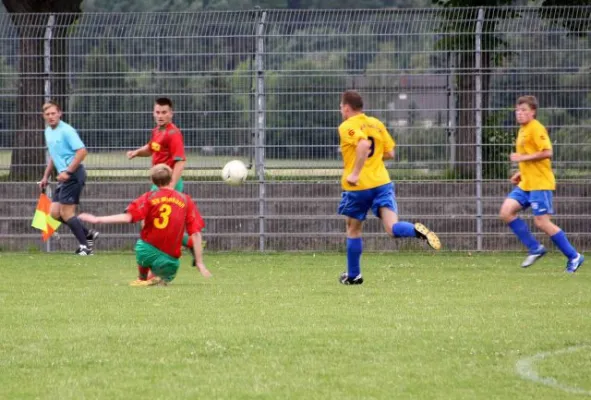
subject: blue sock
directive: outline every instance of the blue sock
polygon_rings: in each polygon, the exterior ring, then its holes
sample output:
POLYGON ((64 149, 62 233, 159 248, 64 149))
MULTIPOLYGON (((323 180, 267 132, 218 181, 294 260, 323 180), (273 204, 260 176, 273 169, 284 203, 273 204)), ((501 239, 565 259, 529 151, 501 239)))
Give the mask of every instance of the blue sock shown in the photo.
POLYGON ((530 232, 529 228, 525 222, 521 218, 517 218, 508 224, 512 231, 518 238, 528 249, 530 253, 536 252, 541 245, 530 232))
POLYGON ((576 258, 578 254, 575 248, 569 242, 564 231, 560 230, 560 231, 551 237, 552 241, 569 260, 576 258))
POLYGON ((362 238, 347 238, 347 273, 349 277, 354 278, 360 274, 360 260, 362 252, 363 246, 362 238))
POLYGON ((392 228, 392 232, 395 238, 396 237, 416 237, 416 233, 415 231, 414 224, 407 222, 401 221, 403 222, 398 222, 393 225, 392 228))

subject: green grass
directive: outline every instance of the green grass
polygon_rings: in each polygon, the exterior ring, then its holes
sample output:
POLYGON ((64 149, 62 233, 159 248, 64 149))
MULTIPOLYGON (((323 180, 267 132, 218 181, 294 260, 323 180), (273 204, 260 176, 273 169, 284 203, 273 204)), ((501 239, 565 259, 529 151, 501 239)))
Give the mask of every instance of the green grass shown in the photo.
MULTIPOLYGON (((591 343, 589 280, 591 272, 584 267, 572 277, 563 273, 563 258, 550 255, 528 270, 518 268, 522 255, 494 254, 471 256, 461 254, 417 255, 407 253, 365 254, 363 260, 365 285, 346 287, 336 283, 344 264, 344 254, 207 254, 205 260, 215 277, 205 280, 183 260, 179 275, 170 287, 134 288, 126 286, 134 277, 134 257, 130 254, 101 254, 86 258, 56 254, 0 254, 1 285, 0 304, 0 398, 11 399, 405 399, 578 399, 582 396, 519 378, 515 364, 524 357, 591 343)), ((549 357, 536 364, 537 372, 566 386, 591 391, 591 350, 549 357)))
MULTIPOLYGON (((139 157, 133 160, 128 160, 124 150, 117 152, 91 152, 87 157, 84 163, 87 168, 90 180, 103 180, 110 179, 119 180, 147 178, 151 161, 150 157, 139 157)), ((273 159, 267 158, 265 165, 266 178, 270 180, 314 180, 325 179, 336 180, 342 175, 342 161, 316 159, 312 160, 290 159, 273 159)), ((218 180, 225 163, 233 159, 240 159, 247 164, 255 162, 247 157, 225 156, 205 156, 190 150, 187 154, 187 165, 182 177, 186 180, 218 180)), ((442 176, 444 171, 423 169, 396 168, 398 169, 389 169, 393 178, 400 179, 434 179, 442 176)), ((3 176, 7 177, 9 172, 11 151, 0 151, 0 181, 3 176)), ((249 175, 250 179, 255 179, 255 168, 253 164, 249 175)))

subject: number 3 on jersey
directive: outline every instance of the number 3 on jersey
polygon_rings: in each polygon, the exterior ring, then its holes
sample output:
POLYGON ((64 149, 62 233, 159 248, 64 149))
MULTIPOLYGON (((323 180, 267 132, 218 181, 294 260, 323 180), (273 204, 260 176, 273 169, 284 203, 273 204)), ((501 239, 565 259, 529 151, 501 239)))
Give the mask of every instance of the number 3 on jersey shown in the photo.
POLYGON ((154 219, 154 226, 159 229, 163 229, 167 227, 169 223, 169 218, 172 211, 171 205, 167 204, 162 204, 159 209, 160 213, 159 218, 154 219))
POLYGON ((370 158, 374 155, 375 149, 375 141, 373 137, 369 136, 368 135, 368 140, 369 140, 371 144, 370 145, 370 150, 368 156, 368 158, 370 158))

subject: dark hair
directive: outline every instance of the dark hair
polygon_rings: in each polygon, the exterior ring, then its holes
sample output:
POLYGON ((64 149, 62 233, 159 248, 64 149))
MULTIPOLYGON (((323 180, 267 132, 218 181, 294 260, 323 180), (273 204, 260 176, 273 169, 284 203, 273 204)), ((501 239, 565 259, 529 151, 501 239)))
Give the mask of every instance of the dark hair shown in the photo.
POLYGON ((525 95, 527 96, 522 96, 517 99, 517 105, 527 104, 533 111, 537 111, 538 105, 538 101, 536 97, 531 95, 525 95))
POLYGON ((172 109, 173 109, 173 105, 172 100, 166 97, 160 97, 162 98, 158 98, 155 100, 155 104, 162 106, 168 106, 172 109))
POLYGON ((360 94, 353 90, 347 90, 342 94, 341 101, 342 105, 349 105, 353 111, 359 111, 363 109, 363 100, 360 94))

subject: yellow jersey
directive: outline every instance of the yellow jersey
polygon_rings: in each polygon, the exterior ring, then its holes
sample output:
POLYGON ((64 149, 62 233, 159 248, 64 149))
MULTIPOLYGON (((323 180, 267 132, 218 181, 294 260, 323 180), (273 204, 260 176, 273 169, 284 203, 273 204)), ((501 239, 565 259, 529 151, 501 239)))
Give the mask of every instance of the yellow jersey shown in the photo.
POLYGON ((362 113, 346 119, 339 127, 340 146, 344 164, 344 168, 341 183, 343 190, 350 191, 357 191, 371 189, 392 182, 383 161, 383 154, 394 149, 395 143, 382 122, 376 118, 367 116, 362 113), (350 185, 345 179, 353 170, 356 158, 356 149, 358 142, 362 139, 369 140, 371 145, 369 155, 360 173, 358 184, 355 186, 350 185))
MULTIPOLYGON (((550 158, 540 160, 519 162, 519 170, 521 174, 521 180, 518 186, 524 191, 545 190, 555 190, 556 185, 550 158)), ((516 146, 516 151, 518 154, 525 155, 536 153, 545 150, 552 150, 552 145, 546 129, 540 122, 534 119, 519 129, 516 146)))

